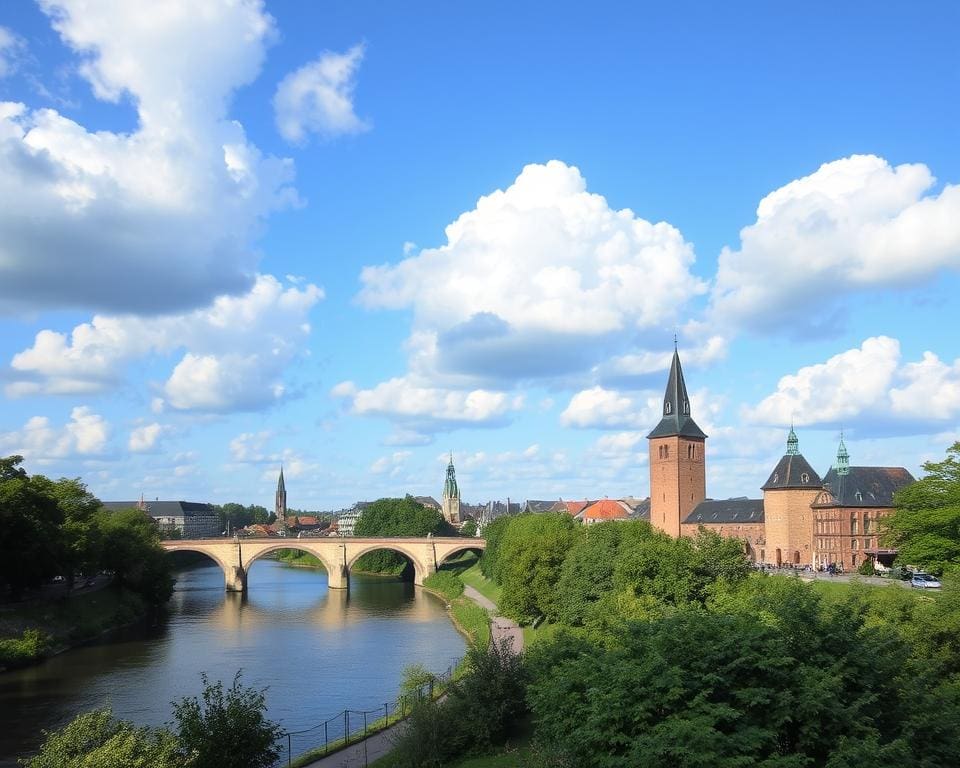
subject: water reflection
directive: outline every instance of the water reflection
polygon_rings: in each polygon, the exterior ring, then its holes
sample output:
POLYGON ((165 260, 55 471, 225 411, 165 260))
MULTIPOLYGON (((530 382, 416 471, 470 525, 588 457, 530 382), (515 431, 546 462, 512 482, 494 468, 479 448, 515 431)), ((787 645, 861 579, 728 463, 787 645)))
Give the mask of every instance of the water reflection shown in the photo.
POLYGON ((365 577, 352 577, 350 590, 327 590, 325 572, 285 566, 265 559, 250 568, 248 596, 223 592, 223 576, 218 567, 194 567, 180 573, 168 620, 161 626, 133 632, 113 643, 74 650, 36 667, 0 675, 0 709, 5 719, 0 734, 0 766, 15 766, 14 756, 36 747, 42 728, 56 728, 81 711, 110 705, 116 714, 143 724, 159 725, 171 719, 170 701, 198 692, 201 670, 214 679, 229 680, 242 667, 246 684, 268 686, 267 699, 269 714, 291 730, 312 726, 346 706, 371 709, 395 698, 403 667, 418 661, 439 672, 463 653, 463 641, 450 624, 442 602, 406 583, 365 577))

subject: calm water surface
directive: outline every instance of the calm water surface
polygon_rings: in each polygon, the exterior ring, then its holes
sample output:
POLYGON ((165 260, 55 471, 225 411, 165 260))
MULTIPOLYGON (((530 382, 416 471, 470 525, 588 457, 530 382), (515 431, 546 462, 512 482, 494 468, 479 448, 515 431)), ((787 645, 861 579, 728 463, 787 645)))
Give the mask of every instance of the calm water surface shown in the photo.
MULTIPOLYGON (((454 630, 441 601, 408 583, 362 576, 352 577, 350 591, 328 590, 324 571, 288 567, 266 559, 250 568, 248 597, 225 593, 222 573, 217 566, 199 566, 180 572, 168 619, 163 626, 114 643, 72 650, 33 668, 0 674, 0 767, 16 766, 16 756, 34 751, 41 740, 40 730, 57 728, 82 711, 109 705, 117 716, 146 725, 160 725, 172 719, 171 701, 200 692, 200 673, 229 682, 241 667, 246 685, 267 687, 268 715, 290 731, 309 728, 346 708, 371 709, 395 701, 403 667, 418 662, 436 672, 443 672, 464 653, 464 639, 454 630)), ((294 754, 323 743, 323 729, 294 741, 294 754)))

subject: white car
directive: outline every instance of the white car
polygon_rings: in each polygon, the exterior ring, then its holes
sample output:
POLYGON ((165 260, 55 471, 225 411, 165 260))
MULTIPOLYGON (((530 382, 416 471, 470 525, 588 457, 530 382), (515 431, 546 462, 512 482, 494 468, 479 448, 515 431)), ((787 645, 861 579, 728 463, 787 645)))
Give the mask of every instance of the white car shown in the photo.
POLYGON ((939 588, 942 586, 940 581, 935 577, 929 574, 918 572, 913 574, 911 581, 911 586, 915 588, 939 588))

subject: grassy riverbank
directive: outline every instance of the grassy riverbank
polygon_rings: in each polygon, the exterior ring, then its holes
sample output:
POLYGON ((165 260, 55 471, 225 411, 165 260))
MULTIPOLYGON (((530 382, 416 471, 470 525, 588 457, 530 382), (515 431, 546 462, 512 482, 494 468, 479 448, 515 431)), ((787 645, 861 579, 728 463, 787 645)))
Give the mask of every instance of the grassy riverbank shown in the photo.
POLYGON ((145 601, 134 592, 108 587, 92 592, 79 592, 67 597, 0 609, 0 670, 26 666, 67 649, 96 639, 111 630, 130 625, 144 618, 149 613, 145 601))

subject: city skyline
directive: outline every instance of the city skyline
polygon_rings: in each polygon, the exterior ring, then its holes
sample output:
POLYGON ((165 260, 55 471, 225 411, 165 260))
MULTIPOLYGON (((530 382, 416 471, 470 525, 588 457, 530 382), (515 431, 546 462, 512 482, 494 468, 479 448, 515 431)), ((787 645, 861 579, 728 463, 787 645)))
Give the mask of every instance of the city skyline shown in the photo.
POLYGON ((903 466, 916 476, 960 437, 960 350, 955 338, 960 259, 960 163, 953 130, 960 117, 953 35, 960 11, 948 2, 910 9, 809 4, 799 11, 755 4, 690 9, 558 4, 547 17, 533 8, 385 7, 364 2, 308 7, 293 2, 173 4, 149 20, 125 2, 80 13, 74 0, 15 1, 0 6, 0 192, 9 203, 0 217, 0 455, 23 453, 28 472, 81 477, 100 498, 173 498, 272 505, 281 463, 296 509, 342 509, 355 501, 406 493, 439 497, 451 449, 463 500, 644 497, 650 492, 646 435, 657 425, 676 337, 696 420, 708 436, 707 497, 756 496, 795 426, 805 456, 820 475, 833 463, 842 429, 852 465, 903 466))

